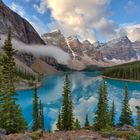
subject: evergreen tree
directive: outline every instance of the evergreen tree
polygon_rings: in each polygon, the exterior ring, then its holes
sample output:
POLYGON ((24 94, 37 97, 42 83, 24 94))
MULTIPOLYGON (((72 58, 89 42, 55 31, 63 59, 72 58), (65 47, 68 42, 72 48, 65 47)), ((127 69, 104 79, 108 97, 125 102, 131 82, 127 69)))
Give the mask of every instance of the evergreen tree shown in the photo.
POLYGON ((44 126, 44 108, 42 103, 40 99, 39 108, 39 128, 43 130, 45 129, 44 126))
POLYGON ((104 119, 104 123, 106 128, 111 126, 111 118, 108 105, 107 91, 107 87, 106 82, 104 79, 103 88, 103 99, 104 105, 103 106, 104 110, 103 108, 104 119))
POLYGON ((88 114, 86 114, 85 123, 84 127, 87 129, 89 129, 90 126, 88 118, 88 114))
POLYGON ((6 129, 7 133, 14 133, 21 132, 25 130, 27 125, 22 115, 19 105, 16 104, 16 100, 18 99, 14 98, 17 96, 16 92, 15 85, 17 78, 16 72, 16 68, 14 56, 16 53, 16 52, 12 47, 12 41, 11 43, 12 37, 12 33, 10 28, 9 27, 8 35, 3 48, 4 54, 2 54, 0 61, 1 68, 0 72, 2 76, 0 76, 1 77, 0 82, 1 80, 0 89, 0 127, 6 129))
POLYGON ((68 122, 69 130, 72 130, 73 128, 74 119, 73 114, 73 104, 71 96, 71 92, 69 95, 69 107, 68 112, 69 116, 68 120, 69 118, 68 122))
POLYGON ((140 132, 140 106, 136 106, 137 110, 137 128, 140 132))
POLYGON ((73 124, 73 129, 75 130, 79 130, 81 128, 80 123, 81 122, 77 119, 76 119, 73 124))
POLYGON ((68 76, 67 74, 65 77, 64 85, 63 98, 64 98, 63 101, 62 109, 61 113, 62 123, 62 130, 72 130, 73 122, 73 118, 74 120, 73 115, 73 104, 71 98, 70 83, 68 76))
POLYGON ((110 112, 111 120, 112 128, 115 124, 115 104, 113 100, 110 112))
POLYGON ((120 119, 120 123, 119 123, 122 127, 124 124, 133 125, 132 112, 130 108, 128 96, 128 88, 126 84, 125 88, 125 92, 124 95, 125 93, 124 97, 125 95, 123 102, 121 114, 120 119))
POLYGON ((108 68, 105 68, 103 74, 105 76, 115 78, 124 79, 139 80, 140 80, 140 73, 139 75, 140 67, 140 61, 136 61, 138 62, 133 62, 129 63, 116 66, 108 68))
POLYGON ((37 86, 35 82, 34 87, 34 92, 33 105, 33 115, 32 113, 33 117, 33 121, 32 130, 35 131, 39 129, 39 115, 38 102, 38 97, 37 86))
POLYGON ((98 101, 97 110, 95 113, 95 119, 94 128, 97 130, 111 129, 111 119, 110 114, 108 110, 108 106, 107 93, 106 89, 107 89, 106 85, 105 81, 103 85, 100 85, 99 97, 98 101))
POLYGON ((61 113, 59 113, 58 118, 58 120, 56 125, 58 130, 62 130, 62 122, 61 117, 61 113))
POLYGON ((103 110, 103 88, 101 84, 100 86, 99 97, 98 101, 97 110, 95 113, 95 119, 94 128, 97 130, 101 130, 101 129, 103 125, 103 118, 102 114, 103 110))

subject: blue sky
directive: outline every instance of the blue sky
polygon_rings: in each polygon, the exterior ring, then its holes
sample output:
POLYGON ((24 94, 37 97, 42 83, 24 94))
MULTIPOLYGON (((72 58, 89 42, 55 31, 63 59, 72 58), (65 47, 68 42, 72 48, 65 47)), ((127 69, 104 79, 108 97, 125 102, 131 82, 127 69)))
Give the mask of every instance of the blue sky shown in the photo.
POLYGON ((32 24, 37 31, 41 34, 48 32, 54 29, 60 29, 66 37, 72 34, 76 34, 80 36, 81 40, 87 39, 93 42, 97 40, 103 41, 112 39, 121 35, 126 35, 133 41, 140 39, 139 37, 140 31, 140 0, 66 0, 11 0, 4 0, 5 4, 25 18, 32 24))

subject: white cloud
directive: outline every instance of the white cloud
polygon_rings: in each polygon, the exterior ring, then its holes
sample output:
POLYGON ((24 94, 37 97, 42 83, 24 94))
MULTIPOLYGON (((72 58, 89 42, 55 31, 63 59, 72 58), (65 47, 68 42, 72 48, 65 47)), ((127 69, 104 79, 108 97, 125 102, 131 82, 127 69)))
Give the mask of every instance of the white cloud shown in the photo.
MULTIPOLYGON (((19 51, 31 53, 37 56, 47 56, 55 58, 59 63, 63 64, 67 64, 67 62, 68 62, 70 58, 69 54, 65 52, 61 49, 60 48, 55 46, 41 45, 32 45, 34 44, 30 45, 25 44, 22 42, 18 41, 14 39, 12 41, 13 45, 13 49, 14 48, 19 51)), ((5 36, 1 36, 2 41, 0 42, 3 44, 6 37, 5 36)))
POLYGON ((118 36, 124 36, 124 35, 128 36, 128 37, 132 42, 139 41, 140 41, 140 24, 127 24, 129 25, 124 25, 123 28, 122 26, 118 32, 118 36))
POLYGON ((24 17, 25 15, 25 11, 23 7, 13 2, 11 6, 10 7, 13 11, 17 12, 20 16, 24 17))
POLYGON ((34 3, 34 8, 38 10, 37 11, 41 14, 44 14, 46 12, 47 6, 47 1, 41 1, 40 6, 39 6, 35 4, 34 3))
POLYGON ((76 104, 74 110, 74 114, 80 121, 80 123, 81 121, 83 126, 84 122, 83 120, 85 120, 85 117, 87 113, 90 121, 93 119, 93 114, 90 112, 93 112, 93 105, 97 103, 97 99, 95 97, 91 96, 88 100, 86 100, 83 98, 79 99, 79 103, 77 106, 76 104))
POLYGON ((105 37, 106 41, 107 40, 111 38, 115 35, 116 35, 115 30, 117 26, 114 22, 108 19, 110 15, 110 11, 108 11, 108 6, 110 2, 110 0, 62 0, 41 0, 40 4, 39 6, 35 5, 35 7, 39 13, 43 14, 49 9, 51 10, 52 22, 50 25, 51 28, 58 28, 62 30, 65 35, 66 36, 76 34, 80 35, 81 39, 87 39, 94 42, 97 40, 96 36, 96 32, 98 32, 105 37))
POLYGON ((131 109, 134 115, 138 114, 137 113, 137 111, 136 106, 140 106, 140 99, 131 98, 129 102, 131 109))
POLYGON ((131 0, 129 0, 126 6, 125 7, 126 12, 128 13, 132 13, 136 11, 137 10, 137 6, 135 2, 131 0))
MULTIPOLYGON (((27 14, 22 6, 19 5, 13 2, 10 7, 10 8, 24 18, 30 22, 32 26, 36 29, 39 34, 42 34, 47 32, 48 30, 48 26, 41 21, 36 15, 28 16, 27 15, 27 14)), ((26 2, 30 2, 32 0, 26 0, 26 2)))

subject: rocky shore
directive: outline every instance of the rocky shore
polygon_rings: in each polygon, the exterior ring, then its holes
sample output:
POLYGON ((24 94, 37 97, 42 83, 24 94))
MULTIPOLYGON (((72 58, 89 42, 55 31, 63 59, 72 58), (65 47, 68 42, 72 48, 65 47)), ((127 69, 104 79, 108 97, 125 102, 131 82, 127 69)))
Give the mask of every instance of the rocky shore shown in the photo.
POLYGON ((113 128, 115 129, 109 132, 96 132, 92 130, 88 130, 84 129, 68 131, 57 131, 53 133, 49 133, 41 131, 41 130, 34 132, 26 132, 23 134, 14 134, 6 135, 6 131, 0 128, 0 140, 124 140, 131 139, 133 140, 134 138, 137 139, 135 140, 140 139, 140 134, 134 127, 127 125, 122 126, 124 127, 118 128, 113 128))
POLYGON ((103 76, 104 79, 110 79, 120 81, 133 82, 140 83, 140 80, 136 80, 126 79, 112 78, 112 77, 103 76))

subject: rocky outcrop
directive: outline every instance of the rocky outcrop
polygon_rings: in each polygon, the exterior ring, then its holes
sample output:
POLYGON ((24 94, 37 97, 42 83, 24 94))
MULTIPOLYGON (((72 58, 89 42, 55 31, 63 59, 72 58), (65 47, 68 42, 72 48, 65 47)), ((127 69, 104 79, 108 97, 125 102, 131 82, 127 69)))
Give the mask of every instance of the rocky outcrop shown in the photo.
POLYGON ((0 0, 0 34, 7 34, 7 31, 10 26, 11 28, 12 29, 14 38, 16 38, 25 43, 30 44, 45 44, 43 40, 40 37, 31 24, 25 19, 20 16, 16 13, 14 12, 1 1, 3 0, 0 0))
POLYGON ((115 130, 118 131, 124 131, 137 132, 137 130, 132 126, 126 124, 121 127, 116 128, 115 130))
POLYGON ((42 39, 44 40, 46 44, 50 45, 54 45, 60 48, 66 52, 70 55, 72 59, 75 59, 81 61, 84 56, 84 54, 88 55, 92 59, 98 60, 100 59, 101 61, 102 57, 102 56, 100 52, 96 50, 93 44, 92 44, 87 40, 82 43, 83 42, 80 42, 78 38, 76 37, 78 36, 70 36, 67 38, 64 37, 60 30, 54 30, 54 31, 42 35, 42 39))
POLYGON ((100 45, 98 44, 92 44, 87 40, 83 42, 82 47, 82 48, 84 52, 87 56, 91 57, 92 60, 98 60, 96 61, 100 60, 103 60, 103 57, 101 52, 96 49, 97 46, 94 45, 100 45))
POLYGON ((0 140, 4 140, 6 134, 6 130, 1 128, 0 129, 0 140))
POLYGON ((132 59, 137 59, 136 51, 135 50, 133 47, 132 42, 128 39, 129 38, 125 36, 120 38, 114 39, 102 45, 103 46, 99 48, 100 52, 102 53, 103 57, 110 60, 115 59, 128 61, 132 59))
POLYGON ((55 30, 49 33, 46 33, 41 36, 44 41, 47 45, 51 45, 60 47, 62 49, 67 52, 69 51, 67 47, 66 41, 64 36, 63 35, 60 30, 55 30))
POLYGON ((137 59, 137 55, 135 54, 137 54, 135 50, 131 47, 126 48, 122 47, 118 48, 119 47, 113 47, 115 48, 110 48, 102 49, 101 52, 104 58, 108 59, 109 60, 114 60, 112 59, 120 60, 129 61, 133 59, 137 59))

